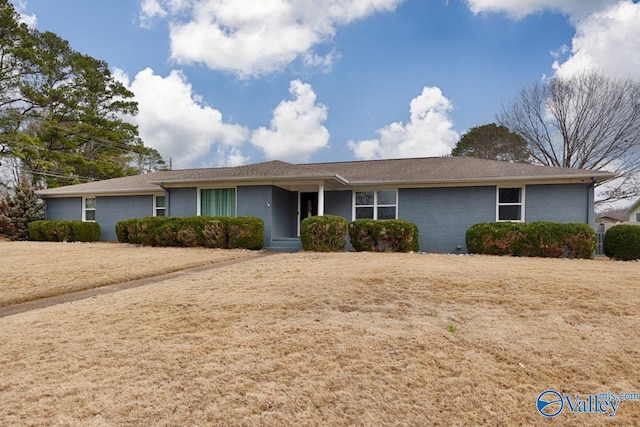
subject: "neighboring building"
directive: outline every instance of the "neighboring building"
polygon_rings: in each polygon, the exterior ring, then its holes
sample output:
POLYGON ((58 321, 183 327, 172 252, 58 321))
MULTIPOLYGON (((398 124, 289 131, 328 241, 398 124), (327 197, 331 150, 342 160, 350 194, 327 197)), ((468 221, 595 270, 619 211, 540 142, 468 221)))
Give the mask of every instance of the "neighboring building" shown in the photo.
POLYGON ((102 240, 116 240, 115 225, 119 220, 149 216, 182 216, 205 215, 255 216, 265 222, 265 246, 269 246, 273 239, 299 236, 300 221, 308 216, 329 214, 341 216, 350 221, 359 218, 389 219, 396 218, 410 221, 418 225, 420 236, 420 250, 429 252, 466 253, 465 234, 469 226, 482 222, 507 221, 538 221, 579 222, 594 225, 594 184, 614 176, 607 172, 560 168, 459 157, 440 157, 308 164, 295 165, 279 161, 273 161, 236 167, 166 171, 44 190, 38 193, 46 200, 46 219, 96 221, 101 225, 102 240))
POLYGON ((627 211, 628 215, 626 221, 634 223, 640 223, 640 198, 638 201, 631 206, 629 208, 627 211))
POLYGON ((626 209, 617 209, 615 210, 605 211, 597 216, 595 220, 596 228, 596 232, 604 232, 613 226, 619 224, 626 222, 628 218, 628 213, 626 209))
POLYGON ((595 220, 596 224, 602 223, 609 224, 615 224, 628 221, 628 213, 626 209, 617 209, 603 212, 597 216, 595 220))

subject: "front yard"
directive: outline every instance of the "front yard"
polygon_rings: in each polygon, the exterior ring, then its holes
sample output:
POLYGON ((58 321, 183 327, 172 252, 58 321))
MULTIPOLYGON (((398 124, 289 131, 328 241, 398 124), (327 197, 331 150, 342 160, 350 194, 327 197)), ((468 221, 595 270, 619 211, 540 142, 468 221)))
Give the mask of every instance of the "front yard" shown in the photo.
MULTIPOLYGON (((299 253, 274 255, 99 297, 0 318, 0 425, 157 426, 192 425, 443 425, 540 425, 547 422, 535 409, 539 393, 550 388, 571 395, 640 391, 640 305, 639 264, 596 260, 527 259, 503 257, 403 254, 340 253, 336 254, 299 253)), ((2 278, 19 269, 25 275, 36 270, 41 278, 56 276, 59 282, 85 283, 76 271, 92 264, 88 276, 98 281, 131 258, 130 274, 159 260, 194 259, 200 250, 158 249, 107 245, 113 256, 104 257, 100 245, 51 244, 42 252, 37 245, 0 243, 2 278), (97 270, 92 262, 101 257, 106 266, 97 270), (135 249, 150 250, 133 261, 135 249), (10 251, 11 263, 3 261, 10 251), (63 258, 72 260, 61 268, 63 258)), ((623 402, 614 416, 570 413, 567 408, 551 423, 561 425, 640 425, 640 401, 623 402)), ((22 287, 34 286, 27 279, 22 287)))

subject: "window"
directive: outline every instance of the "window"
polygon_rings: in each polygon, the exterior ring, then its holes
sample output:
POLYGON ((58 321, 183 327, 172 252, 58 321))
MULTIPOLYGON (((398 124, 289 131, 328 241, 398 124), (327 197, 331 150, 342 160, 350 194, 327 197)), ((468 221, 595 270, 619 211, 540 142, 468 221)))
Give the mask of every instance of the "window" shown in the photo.
POLYGON ((95 222, 95 218, 96 210, 96 200, 93 196, 89 198, 83 198, 83 221, 95 222))
POLYGON ((166 206, 166 200, 165 196, 154 196, 154 216, 165 216, 166 206))
POLYGON ((636 222, 640 222, 640 213, 636 213, 636 222))
POLYGON ((524 215, 523 216, 524 206, 524 189, 519 187, 512 188, 497 188, 497 203, 497 221, 523 221, 524 215))
POLYGON ((384 220, 385 219, 396 219, 397 215, 397 190, 385 190, 383 191, 358 191, 354 192, 354 219, 364 219, 366 218, 384 220))
POLYGON ((200 214, 208 216, 236 216, 236 192, 234 188, 229 189, 202 189, 200 193, 200 214))

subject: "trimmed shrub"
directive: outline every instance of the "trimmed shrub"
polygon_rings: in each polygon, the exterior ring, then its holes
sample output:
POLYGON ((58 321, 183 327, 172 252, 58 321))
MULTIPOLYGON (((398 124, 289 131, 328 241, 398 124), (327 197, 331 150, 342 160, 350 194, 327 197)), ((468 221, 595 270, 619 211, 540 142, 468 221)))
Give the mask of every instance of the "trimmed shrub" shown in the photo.
POLYGON ((348 232, 348 221, 342 217, 332 215, 316 216, 305 218, 301 223, 300 234, 303 250, 323 252, 330 252, 343 251, 346 246, 346 239, 348 232))
POLYGON ((227 247, 231 249, 238 248, 258 250, 262 248, 264 244, 264 224, 261 219, 253 217, 230 217, 226 219, 227 221, 227 247))
POLYGON ((225 217, 207 217, 207 220, 203 222, 201 227, 199 230, 199 236, 198 245, 209 248, 226 248, 228 243, 227 230, 227 222, 225 217))
POLYGON ((481 223, 474 225, 467 230, 465 238, 467 248, 469 253, 495 255, 507 255, 524 256, 524 234, 520 223, 504 222, 496 223, 481 223))
POLYGON ((118 221, 120 222, 116 223, 115 230, 117 238, 119 242, 131 243, 130 240, 133 229, 136 219, 130 219, 128 220, 118 221))
POLYGON ((621 224, 611 227, 605 234, 603 242, 603 247, 605 255, 613 259, 627 261, 640 259, 640 226, 636 225, 621 224))
POLYGON ((88 242, 99 241, 101 233, 98 223, 77 221, 54 221, 40 220, 29 223, 29 233, 31 240, 61 242, 66 241, 70 242, 73 241, 88 242))
POLYGON ((375 245, 375 241, 373 236, 375 225, 375 220, 367 219, 358 219, 348 224, 348 231, 351 243, 355 250, 359 252, 362 251, 374 251, 375 245))
POLYGON ((349 224, 349 235, 353 246, 356 251, 399 252, 405 252, 418 251, 419 247, 419 238, 418 229, 416 225, 408 221, 402 220, 382 220, 360 219, 354 221, 349 224))
POLYGON ((262 249, 264 242, 264 224, 261 219, 250 217, 220 217, 197 216, 193 217, 150 217, 120 221, 116 225, 116 234, 120 242, 153 246, 181 246, 185 247, 202 246, 210 248, 229 248, 262 249))
POLYGON ((553 222, 533 222, 529 223, 499 222, 497 223, 482 223, 474 225, 467 230, 465 239, 469 253, 495 255, 501 255, 541 257, 591 258, 596 247, 596 233, 588 224, 576 223, 564 224, 553 222))
POLYGON ((153 238, 156 246, 167 247, 181 246, 178 241, 178 231, 182 229, 183 225, 180 223, 179 218, 155 217, 157 219, 150 223, 155 230, 153 238))
POLYGON ((169 219, 166 217, 149 217, 140 219, 136 222, 135 235, 140 244, 147 246, 160 246, 160 236, 162 225, 169 219))
POLYGON ((581 223, 570 223, 568 224, 564 224, 565 232, 563 243, 565 247, 565 251, 564 256, 570 258, 576 258, 587 259, 592 257, 595 251, 597 244, 597 235, 593 228, 587 224, 581 223))

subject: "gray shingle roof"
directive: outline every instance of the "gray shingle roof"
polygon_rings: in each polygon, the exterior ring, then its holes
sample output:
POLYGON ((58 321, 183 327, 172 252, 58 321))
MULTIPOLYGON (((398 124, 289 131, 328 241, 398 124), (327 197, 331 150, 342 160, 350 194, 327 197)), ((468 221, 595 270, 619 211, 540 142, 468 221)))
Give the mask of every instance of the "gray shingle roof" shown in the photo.
POLYGON ((349 162, 307 164, 307 166, 337 173, 346 178, 351 184, 374 183, 416 183, 467 182, 493 180, 572 178, 584 177, 589 178, 594 177, 604 179, 614 175, 607 172, 552 167, 519 163, 479 159, 467 157, 437 157, 433 158, 421 158, 378 160, 349 162))
POLYGON ((141 175, 118 178, 39 191, 42 196, 48 197, 89 194, 136 194, 161 191, 159 185, 184 185, 208 182, 214 183, 252 181, 275 181, 334 180, 342 185, 401 184, 435 184, 468 185, 476 183, 506 181, 551 181, 575 179, 583 179, 589 182, 592 178, 598 181, 612 177, 613 174, 606 172, 561 168, 460 157, 435 157, 433 158, 420 158, 301 164, 296 165, 280 161, 272 161, 235 167, 211 168, 165 171, 141 175))
POLYGON ((629 211, 626 209, 616 209, 614 210, 610 210, 602 213, 596 216, 598 218, 610 218, 618 221, 625 222, 629 220, 629 211))

